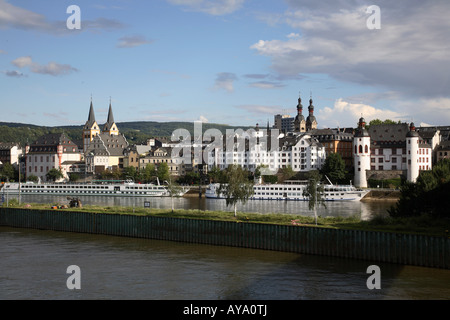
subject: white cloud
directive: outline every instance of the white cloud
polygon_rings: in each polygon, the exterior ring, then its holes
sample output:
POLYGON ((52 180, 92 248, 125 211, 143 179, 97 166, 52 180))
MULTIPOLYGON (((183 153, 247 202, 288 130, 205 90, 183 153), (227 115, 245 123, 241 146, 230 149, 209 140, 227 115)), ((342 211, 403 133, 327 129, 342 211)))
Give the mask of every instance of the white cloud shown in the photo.
POLYGON ((54 62, 50 62, 45 65, 41 65, 35 62, 33 62, 31 56, 23 56, 25 57, 20 57, 12 61, 12 64, 20 68, 29 67, 31 72, 41 74, 46 74, 54 76, 62 75, 67 74, 78 71, 77 69, 67 64, 61 64, 54 62))
POLYGON ((202 12, 212 15, 223 15, 232 13, 241 8, 245 0, 166 0, 171 4, 183 6, 189 10, 195 11, 202 12))
POLYGON ((140 46, 145 44, 149 44, 153 42, 152 40, 147 40, 144 36, 138 35, 132 35, 128 36, 120 37, 119 42, 117 45, 118 48, 130 48, 140 46))
POLYGON ((209 121, 205 116, 201 115, 200 114, 198 121, 205 123, 208 123, 209 121))
POLYGON ((29 56, 23 56, 25 57, 20 57, 12 61, 12 64, 20 68, 21 68, 32 65, 32 58, 29 56))
POLYGON ((404 2, 383 0, 377 1, 381 9, 381 30, 369 30, 365 24, 369 15, 364 11, 368 6, 359 1, 342 1, 313 3, 305 0, 286 0, 291 7, 284 15, 284 22, 302 35, 285 39, 261 40, 251 46, 255 51, 271 59, 273 70, 281 75, 288 76, 310 73, 325 73, 335 79, 397 91, 418 96, 447 96, 450 83, 450 34, 444 30, 450 30, 450 2, 441 0, 411 1, 406 6, 404 2))
MULTIPOLYGON (((0 0, 0 29, 10 28, 34 31, 58 35, 65 34, 73 34, 74 30, 67 29, 66 22, 65 20, 57 21, 50 21, 43 15, 11 4, 4 0, 0 0)), ((125 26, 119 21, 114 19, 98 17, 92 20, 88 20, 82 19, 81 24, 81 31, 88 30, 95 32, 99 32, 101 30, 109 31, 123 28, 125 26)))
POLYGON ((358 121, 361 116, 365 118, 367 122, 374 119, 379 119, 383 120, 388 119, 396 121, 400 120, 404 120, 405 115, 397 112, 386 109, 382 109, 374 107, 373 106, 361 103, 351 103, 341 98, 336 100, 333 107, 325 107, 318 110, 316 117, 318 119, 320 127, 356 127, 358 121))

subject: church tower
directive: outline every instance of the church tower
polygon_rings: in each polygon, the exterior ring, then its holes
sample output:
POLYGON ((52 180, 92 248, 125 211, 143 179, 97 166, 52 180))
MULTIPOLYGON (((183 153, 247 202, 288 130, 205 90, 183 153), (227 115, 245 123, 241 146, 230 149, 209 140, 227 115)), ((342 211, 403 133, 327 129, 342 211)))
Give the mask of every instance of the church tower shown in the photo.
POLYGON ((95 119, 94 111, 93 107, 92 98, 91 99, 90 108, 88 118, 83 128, 83 152, 87 152, 86 151, 90 143, 97 134, 100 134, 100 129, 95 119))
POLYGON ((411 182, 416 182, 417 178, 419 175, 418 152, 419 148, 419 135, 415 128, 414 123, 410 123, 410 131, 407 133, 406 138, 407 163, 407 180, 411 182))
POLYGON ((310 103, 310 104, 308 108, 309 112, 309 114, 306 120, 306 131, 317 129, 317 123, 316 119, 314 115, 314 110, 313 101, 311 97, 309 101, 310 103))
POLYGON ((305 132, 306 130, 306 122, 304 117, 302 113, 303 109, 303 107, 301 103, 301 99, 300 95, 299 95, 297 107, 297 116, 295 117, 294 124, 295 132, 305 132))
POLYGON ((354 182, 356 187, 367 188, 367 179, 366 170, 370 170, 370 163, 371 159, 370 150, 370 136, 368 132, 365 127, 366 124, 364 118, 361 117, 359 121, 357 133, 354 136, 353 144, 354 152, 354 171, 355 169, 354 182))
POLYGON ((104 124, 102 133, 107 133, 111 135, 119 135, 119 131, 116 124, 115 123, 112 110, 111 101, 110 102, 109 109, 108 113, 107 122, 104 124))

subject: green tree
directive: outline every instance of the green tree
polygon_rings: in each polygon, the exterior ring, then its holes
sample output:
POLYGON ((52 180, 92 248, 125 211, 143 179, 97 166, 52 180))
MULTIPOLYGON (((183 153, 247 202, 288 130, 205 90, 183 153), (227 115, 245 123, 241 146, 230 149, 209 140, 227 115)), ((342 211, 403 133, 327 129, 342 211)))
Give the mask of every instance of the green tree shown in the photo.
POLYGON ((158 165, 156 174, 161 184, 164 180, 169 180, 170 176, 168 164, 165 162, 163 162, 158 165))
POLYGON ((123 168, 122 177, 122 178, 126 180, 131 179, 131 180, 136 181, 138 176, 138 173, 135 167, 131 166, 123 168))
POLYGON ((389 119, 385 119, 384 121, 379 119, 374 119, 370 121, 368 125, 366 125, 366 129, 368 129, 370 126, 375 125, 392 124, 401 124, 401 122, 400 120, 398 121, 397 122, 389 119))
POLYGON ((208 177, 211 183, 218 183, 221 181, 222 177, 222 171, 216 166, 212 166, 214 167, 210 169, 208 173, 208 177))
POLYGON ((164 180, 164 182, 167 186, 167 191, 169 194, 171 198, 172 214, 174 211, 174 196, 179 196, 179 195, 182 190, 182 189, 169 175, 169 179, 168 180, 164 180))
POLYGON ((278 176, 276 175, 264 175, 263 178, 263 182, 269 184, 276 184, 278 181, 278 176))
POLYGON ((281 180, 284 181, 289 179, 295 175, 295 173, 290 165, 289 165, 281 169, 280 170, 281 176, 281 180))
POLYGON ((249 180, 249 176, 248 172, 238 165, 229 165, 225 171, 224 177, 225 177, 224 181, 220 184, 217 193, 221 194, 225 197, 227 206, 231 205, 234 206, 234 216, 237 217, 237 203, 241 201, 244 205, 248 199, 254 194, 253 188, 254 182, 249 180))
POLYGON ((62 178, 63 178, 63 175, 61 169, 52 168, 51 171, 50 169, 46 175, 47 180, 49 181, 53 181, 53 182, 62 178))
POLYGON ((39 181, 39 178, 37 176, 33 175, 29 175, 27 178, 27 181, 35 182, 35 183, 39 181))
POLYGON ((333 183, 338 183, 338 182, 343 180, 346 176, 345 163, 340 154, 336 153, 332 153, 327 156, 327 157, 324 164, 321 169, 321 173, 322 175, 326 175, 333 183))
POLYGON ((148 163, 145 167, 142 173, 142 178, 145 183, 148 183, 152 181, 156 175, 156 171, 155 166, 154 164, 148 163))
POLYGON ((72 173, 70 174, 69 175, 69 181, 71 182, 75 182, 79 180, 80 179, 80 175, 76 173, 72 173))
POLYGON ((3 181, 7 181, 14 180, 15 174, 15 170, 13 166, 9 163, 4 163, 0 171, 1 178, 3 181))
POLYGON ((408 217, 426 215, 434 217, 450 217, 449 209, 450 205, 450 176, 450 159, 443 159, 436 164, 431 171, 422 171, 417 179, 416 183, 407 181, 402 185, 400 197, 397 203, 389 210, 389 214, 394 217, 408 217))
POLYGON ((317 226, 317 207, 319 204, 325 207, 324 198, 323 200, 324 188, 321 182, 321 176, 318 171, 310 171, 308 174, 308 182, 306 187, 302 195, 309 198, 308 203, 309 210, 314 210, 315 223, 317 226))

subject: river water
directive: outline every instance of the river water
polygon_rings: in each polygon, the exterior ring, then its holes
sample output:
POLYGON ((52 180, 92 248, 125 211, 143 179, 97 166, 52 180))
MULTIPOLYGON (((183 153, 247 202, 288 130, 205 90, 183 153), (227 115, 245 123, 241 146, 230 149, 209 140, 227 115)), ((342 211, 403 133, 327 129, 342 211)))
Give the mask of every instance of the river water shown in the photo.
MULTIPOLYGON (((371 275, 366 270, 373 263, 366 261, 270 251, 119 237, 4 227, 0 227, 0 299, 58 299, 71 300, 94 299, 199 300, 234 300, 387 299, 450 299, 450 270, 379 263, 381 288, 369 290, 366 282, 371 275), (71 274, 66 271, 71 264, 79 267, 81 288, 70 290, 66 283, 71 274)), ((329 212, 321 215, 351 214, 360 213, 367 215, 384 211, 391 204, 371 203, 357 203, 328 206, 329 212)), ((249 204, 240 210, 268 212, 295 212, 304 210, 300 202, 271 204, 267 202, 249 204)), ((186 198, 175 200, 176 208, 188 206, 195 208, 215 210, 223 205, 215 200, 186 198)), ((97 201, 106 201, 108 205, 143 205, 139 199, 125 199, 112 198, 97 201)), ((151 199, 152 207, 170 207, 170 199, 151 199)), ((96 199, 86 197, 83 203, 87 204, 96 199)), ((22 202, 37 202, 23 197, 22 202)))

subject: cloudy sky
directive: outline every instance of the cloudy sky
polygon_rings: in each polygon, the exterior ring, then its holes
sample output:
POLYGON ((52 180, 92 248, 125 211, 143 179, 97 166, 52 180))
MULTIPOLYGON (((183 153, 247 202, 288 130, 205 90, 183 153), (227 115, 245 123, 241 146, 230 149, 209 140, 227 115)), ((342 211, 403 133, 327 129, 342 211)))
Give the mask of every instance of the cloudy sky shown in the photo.
POLYGON ((105 123, 110 98, 116 121, 204 121, 241 126, 272 123, 276 113, 295 115, 299 93, 302 98, 305 116, 311 95, 320 127, 354 127, 362 114, 368 121, 376 118, 398 120, 425 125, 450 125, 450 0, 385 0, 379 1, 339 0, 327 1, 293 0, 53 0, 40 1, 19 0, 0 0, 0 121, 29 123, 48 126, 85 124, 92 96, 97 122, 105 123), (68 8, 71 4, 80 7, 80 30, 67 28, 76 22, 68 8), (380 8, 379 21, 375 11, 367 10, 373 4, 380 8), (380 29, 370 28, 375 22, 379 23, 380 29))

